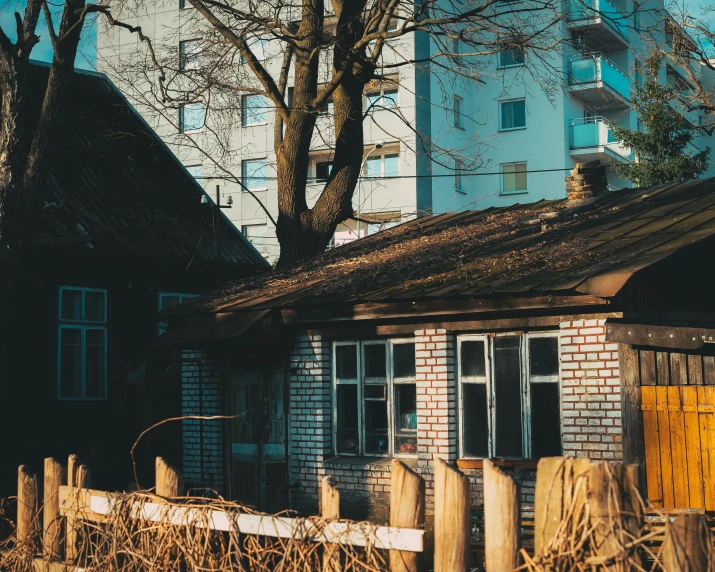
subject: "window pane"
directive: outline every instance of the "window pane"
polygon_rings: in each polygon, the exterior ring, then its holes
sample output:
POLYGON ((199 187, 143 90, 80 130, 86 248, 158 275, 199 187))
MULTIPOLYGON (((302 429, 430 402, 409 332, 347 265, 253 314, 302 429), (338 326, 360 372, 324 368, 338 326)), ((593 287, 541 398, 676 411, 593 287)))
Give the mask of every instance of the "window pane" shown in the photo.
POLYGON ((204 124, 204 107, 203 103, 198 102, 196 103, 190 103, 185 105, 180 108, 180 129, 182 132, 198 130, 202 128, 204 124))
POLYGON ((521 127, 525 127, 525 100, 518 100, 514 101, 501 102, 501 129, 512 129, 521 127))
POLYGON ((393 345, 393 376, 397 378, 410 377, 414 377, 416 374, 415 361, 415 343, 401 343, 393 345))
POLYGON ((106 312, 105 301, 106 293, 103 291, 85 291, 85 314, 84 319, 89 321, 106 322, 106 312))
POLYGON ((561 445, 560 424, 559 387, 557 383, 536 383, 530 385, 531 393, 531 435, 532 451, 531 456, 536 459, 547 456, 558 456, 562 454, 561 445))
POLYGON ((494 338, 494 374, 495 412, 494 416, 496 448, 495 455, 499 457, 522 457, 522 428, 520 346, 520 339, 511 337, 494 338))
POLYGON ((380 177, 382 173, 381 170, 382 162, 382 158, 378 156, 379 157, 370 157, 366 163, 366 167, 365 176, 370 177, 380 177))
POLYGON ((504 51, 500 53, 500 66, 509 66, 520 65, 524 63, 524 52, 517 48, 512 48, 504 51))
POLYGON ((90 398, 105 398, 105 362, 106 338, 104 329, 86 329, 86 363, 85 386, 85 397, 90 398))
POLYGON ((336 377, 339 379, 357 379, 357 346, 353 345, 341 345, 335 347, 336 363, 336 377))
POLYGON ((398 104, 398 89, 391 89, 389 90, 385 90, 382 98, 381 105, 386 108, 396 108, 398 104))
POLYGON ((364 401, 365 413, 365 453, 383 455, 388 453, 388 426, 387 401, 364 401))
POLYGON ((81 398, 81 370, 82 366, 81 359, 81 330, 73 328, 60 328, 60 397, 65 398, 81 398))
POLYGON ((365 377, 370 378, 382 378, 386 377, 386 344, 370 344, 364 346, 365 372, 365 377))
POLYGON ((287 498, 286 500, 287 485, 286 480, 287 476, 286 463, 276 463, 272 462, 265 465, 266 479, 266 505, 264 509, 267 513, 272 514, 282 511, 288 508, 287 498))
POLYGON ((379 109, 379 101, 381 97, 379 93, 377 94, 370 94, 366 95, 366 110, 374 111, 376 108, 379 109))
POLYGON ((347 453, 356 454, 358 451, 358 408, 357 385, 337 385, 337 441, 336 448, 338 453, 347 453))
POLYGON ((539 337, 529 339, 529 349, 530 375, 545 376, 558 375, 559 371, 558 352, 558 338, 554 337, 539 337))
POLYGON ((517 163, 515 164, 502 165, 503 176, 503 192, 508 193, 508 192, 523 191, 527 190, 527 163, 517 163))
POLYGON ((488 429, 487 388, 486 384, 465 383, 462 387, 463 395, 463 446, 464 454, 469 457, 488 457, 488 429))
POLYGON ((460 358, 461 364, 461 376, 474 376, 483 377, 486 375, 485 358, 485 344, 483 340, 475 340, 471 341, 462 341, 460 358))
POLYGON ((392 154, 384 156, 384 177, 392 177, 399 176, 399 154, 392 154))
POLYGON ((266 117, 267 99, 260 95, 242 96, 242 125, 245 126, 262 123, 266 123, 266 117))
POLYGON ((316 182, 326 182, 332 170, 332 162, 324 162, 318 162, 316 165, 316 182))
POLYGON ((61 292, 61 308, 60 317, 64 320, 82 320, 82 291, 78 290, 62 289, 61 292))
POLYGON ((179 49, 180 47, 180 70, 183 71, 194 70, 200 68, 201 44, 201 40, 189 40, 180 42, 179 49))
POLYGON ((417 453, 417 425, 416 402, 416 384, 395 384, 395 441, 394 446, 395 452, 402 453, 417 453))
POLYGON ((260 37, 254 37, 248 41, 248 44, 252 53, 253 53, 257 60, 261 61, 265 59, 266 50, 267 44, 267 39, 260 37))
POLYGON ((234 461, 233 472, 234 481, 233 486, 233 495, 235 500, 249 506, 257 506, 257 475, 258 463, 255 461, 242 461, 234 461))
POLYGON ((248 444, 257 444, 259 439, 258 422, 259 394, 259 386, 255 384, 243 383, 235 386, 235 410, 233 413, 238 416, 235 421, 236 425, 233 438, 235 443, 248 444))
POLYGON ((266 177, 267 173, 267 165, 265 160, 251 160, 242 162, 242 182, 247 188, 252 190, 261 189, 265 189, 267 185, 267 181, 266 177))

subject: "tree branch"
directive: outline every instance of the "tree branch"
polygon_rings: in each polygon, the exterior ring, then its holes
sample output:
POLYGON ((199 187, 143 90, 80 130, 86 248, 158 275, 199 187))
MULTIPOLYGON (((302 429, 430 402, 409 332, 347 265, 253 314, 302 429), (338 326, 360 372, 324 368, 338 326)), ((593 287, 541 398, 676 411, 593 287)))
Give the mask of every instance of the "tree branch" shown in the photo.
POLYGON ((57 36, 55 32, 51 14, 46 0, 42 1, 42 6, 47 24, 49 34, 53 48, 55 52, 58 50, 58 40, 57 36))

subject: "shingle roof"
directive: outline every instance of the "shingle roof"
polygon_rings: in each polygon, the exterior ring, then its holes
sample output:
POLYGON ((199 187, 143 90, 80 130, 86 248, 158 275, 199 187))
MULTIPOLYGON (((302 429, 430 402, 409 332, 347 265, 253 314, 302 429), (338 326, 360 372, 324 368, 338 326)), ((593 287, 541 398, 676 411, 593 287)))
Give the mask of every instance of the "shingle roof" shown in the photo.
POLYGON ((181 308, 182 312, 244 311, 268 308, 288 308, 371 302, 402 302, 410 300, 459 299, 504 296, 582 293, 602 297, 614 297, 633 274, 692 244, 715 235, 715 178, 644 189, 627 189, 609 193, 590 205, 573 208, 567 200, 542 201, 532 204, 423 217, 330 251, 293 268, 237 282, 181 308))
MULTIPOLYGON (((68 107, 63 128, 62 139, 53 151, 50 170, 46 183, 43 211, 36 222, 32 240, 39 247, 66 246, 97 249, 120 256, 141 256, 154 260, 197 266, 216 259, 212 209, 200 203, 204 191, 106 76, 90 72, 77 71, 69 83, 68 107)), ((227 218, 221 215, 222 261, 262 269, 270 268, 268 264, 227 218)), ((49 68, 40 64, 31 66, 32 93, 38 96, 32 103, 38 113, 49 68)))

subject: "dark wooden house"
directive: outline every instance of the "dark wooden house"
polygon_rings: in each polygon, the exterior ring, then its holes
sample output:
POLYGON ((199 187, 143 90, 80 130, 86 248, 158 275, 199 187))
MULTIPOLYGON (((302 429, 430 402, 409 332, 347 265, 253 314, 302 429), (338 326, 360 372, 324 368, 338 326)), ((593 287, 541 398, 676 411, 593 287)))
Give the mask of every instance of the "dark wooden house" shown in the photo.
MULTIPOLYGON (((203 189, 104 75, 78 71, 71 80, 69 103, 60 140, 53 151, 49 175, 43 183, 43 203, 23 254, 22 267, 12 270, 12 296, 5 312, 10 338, 4 353, 0 386, 0 433, 4 434, 0 481, 11 492, 15 487, 18 462, 40 470, 43 457, 79 453, 92 465, 98 485, 124 489, 133 478, 129 450, 140 431, 155 421, 182 413, 179 374, 169 354, 149 360, 137 359, 167 327, 156 319, 159 311, 217 286, 217 273, 226 278, 249 276, 269 269, 268 264, 222 213, 202 202, 203 189), (217 259, 216 232, 223 234, 221 260, 217 259)), ((177 446, 169 431, 154 437, 153 449, 175 458, 177 446)), ((39 95, 49 72, 47 68, 38 64, 31 71, 39 95)))
POLYGON ((184 427, 184 470, 189 480, 222 488, 225 493, 271 511, 284 505, 313 514, 317 511, 321 476, 331 474, 340 484, 344 515, 386 520, 389 504, 390 458, 401 458, 426 478, 430 511, 433 459, 438 456, 462 468, 471 480, 473 507, 482 505, 481 472, 483 458, 494 458, 521 480, 523 503, 532 504, 536 462, 542 457, 561 454, 638 463, 642 468, 649 499, 658 507, 715 510, 715 300, 711 287, 715 246, 715 179, 599 194, 602 179, 596 166, 574 172, 579 194, 569 199, 420 218, 328 252, 295 268, 234 283, 175 312, 165 345, 184 348, 201 366, 184 370, 184 389, 199 397, 184 412, 212 409, 237 416, 224 430, 208 423, 184 427))

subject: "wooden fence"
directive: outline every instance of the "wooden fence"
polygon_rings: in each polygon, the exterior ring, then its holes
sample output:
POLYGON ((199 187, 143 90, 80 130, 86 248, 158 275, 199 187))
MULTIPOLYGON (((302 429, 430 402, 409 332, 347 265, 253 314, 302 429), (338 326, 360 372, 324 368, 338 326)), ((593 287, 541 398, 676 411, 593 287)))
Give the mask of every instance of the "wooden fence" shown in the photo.
MULTIPOLYGON (((331 476, 323 479, 321 489, 321 526, 317 530, 312 519, 244 512, 236 505, 208 509, 181 499, 184 493, 181 474, 158 457, 156 464, 156 493, 126 505, 127 493, 114 493, 90 489, 89 470, 73 455, 65 465, 53 459, 45 459, 42 504, 39 495, 37 478, 22 465, 18 471, 17 534, 11 545, 18 547, 37 537, 36 569, 80 570, 79 564, 92 568, 91 554, 80 555, 79 539, 84 522, 101 526, 122 510, 133 520, 169 527, 200 528, 255 537, 289 539, 297 543, 321 543, 320 564, 315 570, 334 572, 347 569, 337 548, 343 545, 386 552, 383 570, 417 572, 428 567, 436 572, 464 572, 473 568, 470 485, 466 475, 438 458, 434 463, 434 548, 427 563, 425 536, 425 480, 398 460, 392 461, 390 519, 389 525, 375 526, 340 519, 340 493, 331 476)), ((523 548, 519 487, 513 478, 489 461, 484 461, 484 556, 487 572, 507 572, 518 568, 530 570, 600 568, 608 570, 643 569, 648 558, 657 569, 698 572, 712 569, 712 535, 703 514, 682 514, 673 521, 665 517, 661 529, 650 524, 640 494, 637 467, 613 463, 596 463, 583 459, 549 458, 539 461, 535 498, 533 546, 523 548), (657 538, 664 539, 660 548, 652 547, 657 538)))

